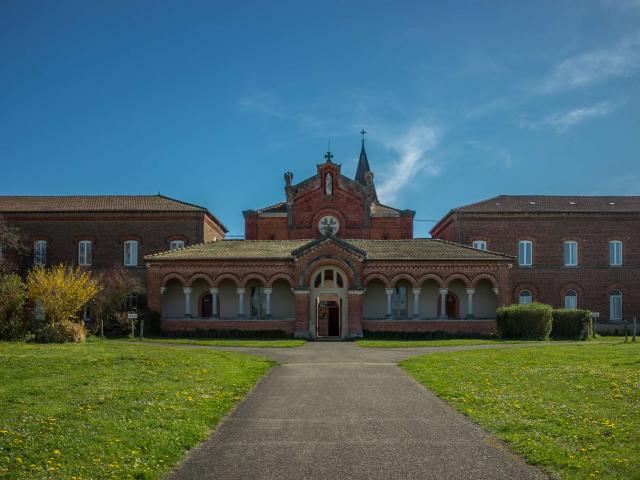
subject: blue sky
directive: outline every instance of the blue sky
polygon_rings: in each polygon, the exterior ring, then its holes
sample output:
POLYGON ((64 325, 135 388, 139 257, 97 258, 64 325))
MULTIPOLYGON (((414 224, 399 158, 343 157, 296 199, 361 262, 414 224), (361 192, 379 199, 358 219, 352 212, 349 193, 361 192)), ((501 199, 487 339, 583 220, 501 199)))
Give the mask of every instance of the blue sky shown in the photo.
MULTIPOLYGON (((640 0, 504 2, 248 2, 180 1, 92 2, 4 0, 0 6, 0 194, 163 194, 206 206, 236 234, 243 234, 242 210, 261 207, 283 200, 283 172, 292 170, 295 182, 314 174, 330 139, 335 160, 349 177, 355 175, 361 128, 367 128, 367 149, 381 201, 402 208, 413 208, 418 219, 437 219, 454 207, 499 194, 640 194, 640 0)), ((432 224, 416 223, 415 236, 424 236, 432 224)))

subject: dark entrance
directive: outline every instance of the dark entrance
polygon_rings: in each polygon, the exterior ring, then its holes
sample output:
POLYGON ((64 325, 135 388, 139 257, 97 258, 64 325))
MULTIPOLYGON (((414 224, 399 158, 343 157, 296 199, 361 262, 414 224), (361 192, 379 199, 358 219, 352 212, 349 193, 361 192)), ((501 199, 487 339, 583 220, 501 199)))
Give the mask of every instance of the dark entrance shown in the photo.
POLYGON ((326 336, 335 337, 340 337, 340 310, 339 303, 335 301, 318 301, 317 322, 317 331, 316 333, 318 337, 326 336))
POLYGON ((212 317, 212 296, 209 294, 202 296, 201 303, 201 312, 200 317, 203 318, 208 318, 212 317))
MULTIPOLYGON (((458 317, 458 300, 455 294, 448 293, 446 296, 445 306, 446 318, 454 319, 458 317)), ((437 309, 439 318, 441 313, 440 302, 440 298, 438 295, 437 300, 437 309)))

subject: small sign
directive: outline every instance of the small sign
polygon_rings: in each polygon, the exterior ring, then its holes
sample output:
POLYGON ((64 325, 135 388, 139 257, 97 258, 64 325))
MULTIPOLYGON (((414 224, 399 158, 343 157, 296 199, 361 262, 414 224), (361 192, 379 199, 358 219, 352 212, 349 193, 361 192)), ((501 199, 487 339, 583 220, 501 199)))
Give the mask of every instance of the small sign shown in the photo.
POLYGON ((133 312, 129 312, 127 318, 130 320, 137 320, 138 316, 137 313, 133 312))
POLYGON ((599 318, 599 312, 592 312, 591 315, 592 318, 599 318))

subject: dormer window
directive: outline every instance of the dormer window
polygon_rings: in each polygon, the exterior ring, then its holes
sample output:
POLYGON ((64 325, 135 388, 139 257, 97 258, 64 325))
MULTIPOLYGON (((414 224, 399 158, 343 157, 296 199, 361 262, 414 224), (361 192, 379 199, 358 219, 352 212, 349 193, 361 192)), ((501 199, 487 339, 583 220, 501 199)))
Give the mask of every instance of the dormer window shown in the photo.
POLYGON ((476 240, 472 242, 472 247, 476 249, 486 251, 487 249, 487 242, 483 240, 476 240))

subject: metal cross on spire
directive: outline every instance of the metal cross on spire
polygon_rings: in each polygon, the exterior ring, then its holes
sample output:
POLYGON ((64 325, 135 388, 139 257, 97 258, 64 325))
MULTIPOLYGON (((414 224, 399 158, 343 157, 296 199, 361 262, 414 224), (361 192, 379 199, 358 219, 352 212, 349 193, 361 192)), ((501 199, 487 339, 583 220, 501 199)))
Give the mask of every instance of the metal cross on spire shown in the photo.
POLYGON ((364 146, 365 136, 365 135, 367 132, 364 128, 359 132, 362 136, 362 143, 364 146))

